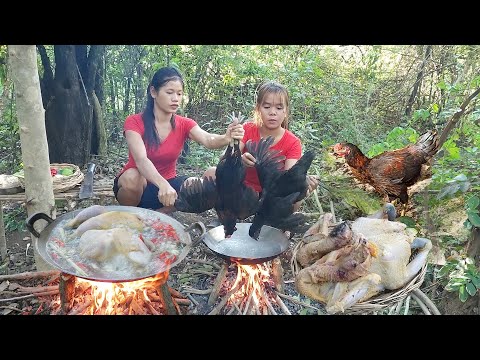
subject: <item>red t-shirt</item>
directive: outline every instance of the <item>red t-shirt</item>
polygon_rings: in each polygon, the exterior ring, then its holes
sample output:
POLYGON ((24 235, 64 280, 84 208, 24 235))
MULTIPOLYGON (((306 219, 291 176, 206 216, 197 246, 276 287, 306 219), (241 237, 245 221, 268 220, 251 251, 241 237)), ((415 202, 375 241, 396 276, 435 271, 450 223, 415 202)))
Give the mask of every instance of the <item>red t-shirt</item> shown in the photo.
MULTIPOLYGON (((198 124, 192 119, 175 115, 175 126, 157 149, 147 149, 147 156, 152 162, 162 177, 168 180, 176 177, 176 164, 182 150, 185 142, 189 137, 189 131, 198 124)), ((131 130, 140 134, 145 143, 144 135, 145 131, 143 119, 141 113, 128 116, 125 121, 124 126, 124 131, 131 130)), ((137 168, 134 159, 130 151, 128 161, 119 174, 120 175, 129 168, 137 168)))
MULTIPOLYGON (((278 143, 270 147, 270 149, 281 150, 280 155, 284 155, 288 159, 300 159, 302 155, 302 147, 300 139, 296 137, 293 133, 285 129, 285 133, 278 143)), ((256 141, 260 141, 260 135, 259 128, 252 122, 248 122, 243 125, 245 132, 242 141, 244 144, 249 140, 256 141)), ((258 177, 256 169, 253 167, 247 168, 244 183, 248 186, 252 187, 255 191, 260 192, 262 189, 258 177)), ((243 152, 246 152, 245 146, 243 152)), ((283 165, 286 163, 283 160, 283 165)))

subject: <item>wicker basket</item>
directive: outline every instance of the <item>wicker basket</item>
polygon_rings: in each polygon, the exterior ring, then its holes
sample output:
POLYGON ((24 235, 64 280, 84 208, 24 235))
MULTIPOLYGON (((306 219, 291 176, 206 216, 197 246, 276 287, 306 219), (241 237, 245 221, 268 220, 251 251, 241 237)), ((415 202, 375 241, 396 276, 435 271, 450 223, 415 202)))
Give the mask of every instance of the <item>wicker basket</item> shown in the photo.
MULTIPOLYGON (((343 314, 368 314, 398 305, 401 302, 414 290, 420 288, 424 280, 427 268, 427 264, 425 264, 416 276, 408 283, 401 288, 393 291, 385 291, 365 301, 357 303, 346 310, 343 314)), ((291 263, 291 268, 293 274, 295 277, 302 267, 296 260, 296 255, 299 249, 305 245, 304 241, 299 241, 294 248, 291 263)))
MULTIPOLYGON (((84 175, 83 173, 77 165, 65 163, 52 163, 49 168, 57 170, 57 174, 52 177, 53 192, 58 193, 66 191, 73 188, 82 182, 84 175), (73 174, 66 176, 60 174, 60 170, 65 168, 69 168, 73 170, 73 174)), ((17 176, 23 188, 25 188, 25 182, 24 178, 23 171, 13 174, 17 176)))

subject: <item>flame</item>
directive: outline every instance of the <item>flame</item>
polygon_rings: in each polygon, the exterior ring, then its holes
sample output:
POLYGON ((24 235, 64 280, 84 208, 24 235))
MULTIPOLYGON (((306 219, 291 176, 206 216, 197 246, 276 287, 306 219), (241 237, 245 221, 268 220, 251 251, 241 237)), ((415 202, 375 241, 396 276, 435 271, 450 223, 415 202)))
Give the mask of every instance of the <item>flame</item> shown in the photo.
POLYGON ((250 302, 253 301, 256 308, 263 306, 260 300, 266 296, 266 292, 264 290, 266 283, 273 287, 273 281, 271 280, 269 267, 264 262, 263 264, 251 265, 245 265, 237 264, 237 277, 231 288, 234 288, 240 286, 238 290, 234 293, 230 299, 234 303, 246 301, 246 307, 248 308, 250 302))
POLYGON ((138 313, 142 311, 142 306, 135 303, 144 303, 151 307, 152 301, 148 295, 148 291, 155 293, 156 289, 166 281, 168 277, 168 270, 152 277, 135 281, 116 283, 100 282, 77 278, 79 286, 91 287, 91 295, 93 299, 89 309, 83 313, 92 315, 101 313, 107 315, 112 315, 122 313, 130 314, 133 312, 138 313))

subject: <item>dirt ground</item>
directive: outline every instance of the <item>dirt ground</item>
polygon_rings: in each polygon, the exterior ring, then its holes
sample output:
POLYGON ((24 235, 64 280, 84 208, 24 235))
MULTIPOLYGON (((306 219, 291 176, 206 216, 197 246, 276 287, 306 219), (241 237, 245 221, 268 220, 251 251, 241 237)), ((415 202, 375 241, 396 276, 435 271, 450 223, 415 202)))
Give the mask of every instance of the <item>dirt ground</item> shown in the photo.
MULTIPOLYGON (((186 293, 186 289, 204 290, 212 288, 220 267, 226 262, 213 252, 205 244, 201 243, 192 249, 184 260, 170 270, 168 285, 172 288, 187 296, 191 303, 187 308, 183 307, 183 313, 189 315, 207 315, 214 307, 207 304, 209 294, 186 293)), ((295 300, 282 299, 292 315, 312 315, 327 314, 323 305, 298 294, 294 285, 294 277, 290 263, 292 256, 292 251, 300 239, 301 235, 295 235, 291 241, 290 248, 280 256, 285 286, 284 294, 295 300)), ((36 271, 30 233, 23 231, 7 233, 8 264, 4 264, 1 274, 18 274, 27 272, 36 271), (8 271, 4 268, 8 265, 8 271)), ((434 301, 442 314, 461 315, 478 314, 478 295, 470 299, 465 304, 459 301, 457 295, 441 291, 438 285, 431 284, 427 277, 421 289, 434 301)), ((41 308, 39 300, 34 297, 10 302, 0 302, 0 314, 49 314, 48 309, 41 308)), ((207 225, 215 218, 214 213, 210 211, 199 215, 176 212, 170 215, 186 226, 196 221, 200 221, 207 225)), ((423 314, 412 300, 408 314, 423 314)), ((229 274, 235 271, 234 266, 230 265, 229 274)), ((0 279, 0 291, 2 283, 0 279)))

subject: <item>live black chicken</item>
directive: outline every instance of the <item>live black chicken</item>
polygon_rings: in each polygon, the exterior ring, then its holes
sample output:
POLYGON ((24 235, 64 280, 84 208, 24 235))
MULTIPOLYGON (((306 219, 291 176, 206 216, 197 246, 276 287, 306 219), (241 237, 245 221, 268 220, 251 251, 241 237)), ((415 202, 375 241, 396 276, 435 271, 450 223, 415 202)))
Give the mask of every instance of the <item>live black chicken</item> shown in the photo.
MULTIPOLYGON (((263 225, 267 225, 284 230, 294 231, 305 223, 305 217, 302 213, 293 213, 293 204, 305 198, 308 188, 306 177, 308 171, 315 156, 314 152, 311 150, 305 153, 293 167, 288 170, 282 170, 259 163, 255 164, 262 189, 262 194, 259 200, 259 205, 254 217, 248 234, 253 238, 258 240, 261 229, 263 225)), ((267 140, 261 139, 258 144, 250 142, 246 143, 247 151, 251 153, 257 160, 260 156, 259 151, 267 140)))
MULTIPOLYGON (((224 228, 226 238, 231 236, 236 229, 236 224, 237 220, 243 220, 255 213, 258 207, 259 195, 256 191, 244 184, 245 174, 245 167, 242 163, 238 140, 229 145, 219 162, 216 169, 216 180, 210 179, 196 180, 190 184, 181 188, 174 206, 180 211, 199 213, 207 210, 213 207, 216 211, 218 217, 224 228)), ((277 151, 273 151, 269 150, 269 146, 273 143, 273 138, 271 138, 263 144, 259 151, 259 157, 256 161, 260 167, 273 171, 281 166, 280 163, 285 157, 279 156, 277 151)))

